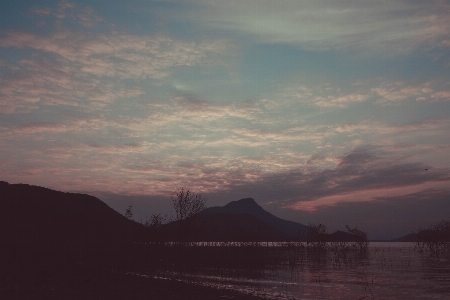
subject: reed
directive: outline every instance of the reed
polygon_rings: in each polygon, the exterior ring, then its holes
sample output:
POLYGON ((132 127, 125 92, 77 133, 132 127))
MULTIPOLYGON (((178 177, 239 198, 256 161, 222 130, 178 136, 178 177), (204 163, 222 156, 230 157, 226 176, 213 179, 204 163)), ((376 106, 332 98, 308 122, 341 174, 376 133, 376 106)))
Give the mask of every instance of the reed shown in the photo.
POLYGON ((443 220, 434 224, 428 225, 430 226, 420 228, 417 234, 417 241, 415 245, 415 249, 420 253, 427 253, 438 256, 441 254, 450 254, 450 221, 443 220))
POLYGON ((137 272, 162 272, 211 273, 236 276, 244 274, 248 277, 259 277, 263 271, 269 271, 284 269, 304 268, 310 265, 326 264, 330 261, 345 266, 350 262, 350 257, 354 257, 355 253, 361 253, 356 247, 347 246, 343 247, 340 243, 329 242, 325 243, 325 247, 320 250, 305 242, 138 242, 124 244, 116 247, 109 259, 108 265, 114 269, 137 272), (333 259, 326 258, 331 256, 333 259))

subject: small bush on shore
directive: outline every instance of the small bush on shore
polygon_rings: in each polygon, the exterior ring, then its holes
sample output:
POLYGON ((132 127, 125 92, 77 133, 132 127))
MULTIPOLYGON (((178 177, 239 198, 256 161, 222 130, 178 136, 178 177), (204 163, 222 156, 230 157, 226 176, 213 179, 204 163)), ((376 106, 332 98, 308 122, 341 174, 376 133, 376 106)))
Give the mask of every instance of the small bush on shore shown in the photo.
POLYGON ((417 241, 415 247, 418 252, 423 253, 429 253, 433 255, 439 255, 443 253, 450 253, 450 221, 443 220, 433 224, 418 229, 417 236, 417 241))

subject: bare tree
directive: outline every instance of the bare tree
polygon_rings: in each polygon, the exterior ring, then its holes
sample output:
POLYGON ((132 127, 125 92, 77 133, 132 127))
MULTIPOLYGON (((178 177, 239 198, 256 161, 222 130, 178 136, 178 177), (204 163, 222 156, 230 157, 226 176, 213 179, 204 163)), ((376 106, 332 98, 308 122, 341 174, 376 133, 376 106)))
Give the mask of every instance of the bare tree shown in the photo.
POLYGON ((176 213, 176 220, 181 221, 189 219, 201 211, 206 208, 206 198, 202 197, 202 195, 198 193, 189 190, 183 187, 181 187, 172 194, 172 203, 176 213))
POLYGON ((134 219, 133 218, 132 205, 131 205, 126 209, 125 216, 126 218, 130 220, 134 219))
POLYGON ((354 244, 354 248, 357 249, 362 252, 366 252, 368 249, 369 244, 367 236, 367 233, 360 230, 356 227, 352 229, 347 225, 345 225, 347 229, 347 232, 352 236, 356 243, 354 244))
POLYGON ((326 237, 327 239, 326 227, 324 224, 320 224, 316 225, 316 224, 309 223, 308 226, 308 234, 307 245, 313 249, 316 250, 321 251, 326 249, 326 237))
POLYGON ((148 228, 149 237, 154 241, 162 241, 164 235, 162 229, 164 228, 162 227, 167 221, 167 215, 164 216, 159 213, 157 214, 152 214, 151 218, 146 220, 144 224, 144 226, 148 228))
POLYGON ((159 213, 157 214, 152 214, 151 218, 144 223, 144 226, 148 228, 160 228, 165 222, 166 224, 167 216, 167 215, 164 216, 159 213))
POLYGON ((200 194, 183 187, 180 187, 179 189, 172 193, 171 200, 176 213, 176 219, 179 223, 180 228, 179 235, 180 233, 180 238, 184 236, 185 237, 188 235, 191 225, 193 217, 201 211, 206 208, 206 199, 200 194))

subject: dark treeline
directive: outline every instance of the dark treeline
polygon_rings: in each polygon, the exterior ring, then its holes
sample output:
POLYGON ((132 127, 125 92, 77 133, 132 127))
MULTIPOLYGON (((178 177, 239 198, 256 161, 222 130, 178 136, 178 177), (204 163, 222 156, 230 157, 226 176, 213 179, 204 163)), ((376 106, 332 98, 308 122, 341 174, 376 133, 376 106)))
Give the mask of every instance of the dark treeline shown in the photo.
POLYGON ((368 245, 367 234, 357 228, 346 227, 347 231, 337 231, 331 234, 326 232, 325 225, 317 225, 311 224, 307 226, 297 223, 283 220, 262 209, 253 199, 249 198, 231 202, 223 207, 215 207, 206 209, 206 199, 199 194, 184 188, 180 188, 172 194, 172 202, 176 215, 175 221, 157 214, 152 215, 150 219, 143 223, 149 230, 149 241, 174 241, 247 242, 307 242, 309 248, 322 251, 327 243, 339 243, 341 248, 366 251, 368 245))
POLYGON ((439 255, 445 253, 450 253, 450 221, 446 220, 443 220, 430 225, 425 227, 421 227, 415 235, 416 243, 416 249, 421 253, 429 253, 435 255, 439 255))
MULTIPOLYGON (((367 234, 357 228, 346 226, 347 232, 338 231, 332 234, 327 233, 326 226, 322 224, 308 224, 306 238, 300 234, 295 238, 285 235, 247 214, 227 215, 222 213, 202 215, 190 208, 205 207, 206 200, 197 193, 181 188, 172 194, 172 202, 177 215, 176 220, 170 221, 158 214, 154 215, 145 223, 149 230, 149 237, 148 242, 133 245, 135 252, 140 254, 133 257, 136 261, 133 265, 146 269, 154 269, 174 271, 187 270, 191 272, 198 270, 219 269, 225 272, 241 272, 245 270, 255 272, 274 268, 287 267, 303 267, 306 261, 325 259, 326 252, 332 252, 344 260, 353 254, 366 255, 368 248, 367 234), (218 223, 229 230, 229 235, 219 234, 214 227, 214 236, 205 235, 204 231, 210 229, 211 225, 218 223), (233 232, 225 221, 231 221, 237 230, 233 232), (209 220, 214 219, 215 223, 209 220)), ((244 205, 255 205, 248 199, 244 199, 244 205)))
POLYGON ((357 250, 361 252, 367 252, 369 244, 368 238, 366 233, 360 230, 356 226, 355 228, 351 228, 346 224, 347 232, 338 231, 332 234, 328 234, 326 228, 325 224, 311 224, 311 222, 308 226, 309 230, 306 246, 316 251, 323 251, 328 249, 345 251, 352 250, 357 250))

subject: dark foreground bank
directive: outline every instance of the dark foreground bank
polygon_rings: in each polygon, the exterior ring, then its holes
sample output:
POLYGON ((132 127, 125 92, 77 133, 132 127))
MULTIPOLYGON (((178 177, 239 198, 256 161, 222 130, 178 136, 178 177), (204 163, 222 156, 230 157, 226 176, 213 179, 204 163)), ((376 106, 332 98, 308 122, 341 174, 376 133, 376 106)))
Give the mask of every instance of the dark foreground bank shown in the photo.
POLYGON ((256 300, 261 298, 228 290, 221 290, 203 286, 170 280, 145 278, 140 276, 128 275, 121 272, 104 270, 80 264, 68 264, 54 263, 30 262, 25 265, 8 263, 9 267, 4 265, 0 269, 0 299, 64 299, 68 300, 75 299, 132 299, 136 300, 143 299, 158 299, 162 300, 169 299, 218 299, 256 300))

